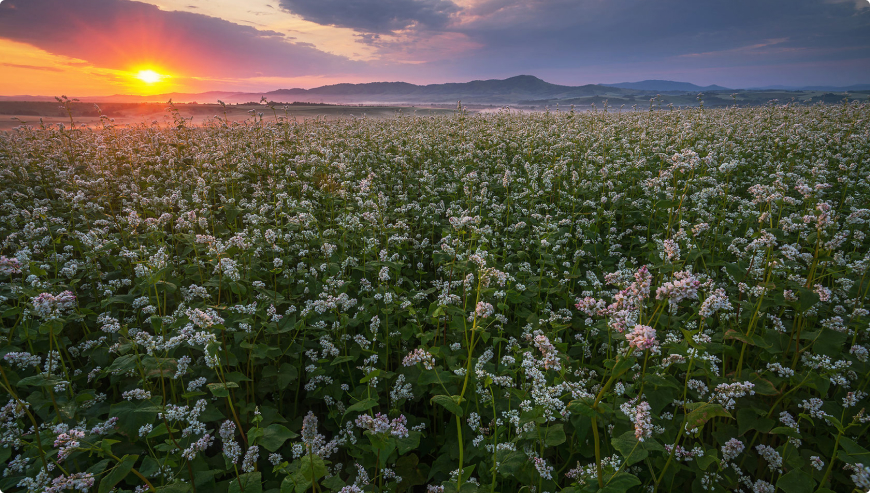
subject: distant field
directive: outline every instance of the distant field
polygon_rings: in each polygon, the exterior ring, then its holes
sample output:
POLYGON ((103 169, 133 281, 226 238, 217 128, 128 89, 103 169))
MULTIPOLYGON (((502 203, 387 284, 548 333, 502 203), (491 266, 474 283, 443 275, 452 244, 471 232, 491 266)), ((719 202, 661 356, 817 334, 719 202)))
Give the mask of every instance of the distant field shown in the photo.
MULTIPOLYGON (((228 105, 224 108, 218 104, 175 104, 179 114, 197 125, 216 118, 239 122, 255 118, 259 121, 261 112, 263 119, 274 122, 278 118, 305 120, 319 117, 328 119, 343 118, 354 116, 372 118, 393 117, 399 113, 424 115, 449 114, 452 110, 442 109, 390 106, 370 106, 298 104, 276 105, 273 111, 269 106, 257 104, 228 105)), ((101 126, 101 114, 109 118, 109 122, 118 125, 152 124, 156 121, 161 124, 171 124, 173 120, 168 109, 168 103, 97 103, 71 103, 70 108, 76 125, 101 126)), ((24 123, 38 127, 41 118, 45 124, 69 123, 70 117, 58 102, 28 102, 0 101, 0 131, 13 129, 24 123)))
MULTIPOLYGON (((573 108, 577 111, 645 111, 649 109, 675 109, 699 106, 702 101, 705 108, 737 106, 744 107, 764 106, 774 102, 807 105, 821 104, 832 105, 842 104, 844 100, 867 102, 870 91, 857 91, 850 93, 836 93, 820 91, 748 90, 706 92, 700 100, 697 93, 661 93, 635 91, 628 95, 624 89, 609 88, 612 92, 575 97, 545 97, 541 99, 523 99, 517 95, 485 98, 479 95, 461 94, 442 95, 436 100, 453 102, 420 103, 382 102, 383 96, 359 96, 374 98, 374 102, 359 105, 350 103, 325 104, 318 102, 273 103, 274 111, 267 105, 252 103, 229 104, 225 107, 218 104, 176 103, 175 107, 181 115, 195 125, 200 125, 214 118, 240 122, 254 118, 274 122, 281 117, 304 120, 321 117, 330 120, 352 116, 372 118, 393 117, 399 112, 424 116, 452 114, 455 109, 455 100, 461 100, 464 107, 472 113, 484 113, 497 112, 506 105, 520 112, 537 112, 560 109, 566 111, 573 108)), ((168 110, 168 102, 74 102, 69 105, 77 125, 101 126, 101 113, 116 125, 167 124, 173 121, 168 110)), ((59 103, 52 101, 0 101, 0 131, 13 129, 23 122, 38 127, 41 118, 45 124, 69 123, 69 116, 59 103)))

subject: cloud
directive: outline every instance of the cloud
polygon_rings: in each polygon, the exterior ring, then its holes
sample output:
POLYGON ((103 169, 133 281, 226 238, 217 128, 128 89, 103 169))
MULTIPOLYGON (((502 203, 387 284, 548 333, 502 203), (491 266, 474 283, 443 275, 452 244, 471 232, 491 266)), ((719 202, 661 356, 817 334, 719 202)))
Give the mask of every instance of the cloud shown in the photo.
POLYGON ((477 76, 505 76, 519 73, 558 74, 552 81, 568 84, 586 82, 619 82, 601 78, 604 71, 625 73, 636 71, 635 80, 647 78, 648 67, 658 65, 662 71, 679 71, 703 67, 744 67, 730 75, 731 81, 752 71, 751 66, 822 62, 833 59, 852 60, 853 68, 847 71, 814 74, 808 69, 807 77, 824 77, 835 81, 839 78, 864 73, 865 80, 870 79, 870 67, 861 67, 862 60, 870 56, 870 9, 857 9, 854 1, 792 0, 655 0, 591 0, 580 2, 573 0, 480 0, 466 8, 460 20, 449 27, 480 47, 441 64, 440 70, 477 76))
POLYGON ((164 11, 153 5, 129 0, 5 0, 0 6, 0 38, 27 43, 52 53, 84 60, 98 67, 126 70, 152 66, 172 74, 206 78, 247 77, 257 73, 273 76, 294 77, 308 75, 324 75, 357 72, 363 68, 360 64, 319 50, 312 45, 293 42, 281 33, 237 24, 218 18, 190 12, 164 11))
POLYGON ((854 5, 856 9, 865 9, 870 7, 870 1, 866 0, 825 0, 826 2, 831 3, 848 3, 854 5))
POLYGON ((12 68, 16 68, 34 70, 56 72, 63 72, 64 70, 56 67, 38 66, 24 64, 6 63, 0 63, 0 66, 4 66, 12 68))
POLYGON ((380 40, 380 35, 372 33, 363 33, 361 34, 357 34, 353 35, 357 38, 356 42, 363 44, 370 45, 374 44, 380 40))
POLYGON ((440 30, 446 28, 452 16, 461 10, 452 0, 280 0, 280 6, 306 20, 320 24, 349 28, 365 33, 387 34, 412 28, 426 30, 440 30))

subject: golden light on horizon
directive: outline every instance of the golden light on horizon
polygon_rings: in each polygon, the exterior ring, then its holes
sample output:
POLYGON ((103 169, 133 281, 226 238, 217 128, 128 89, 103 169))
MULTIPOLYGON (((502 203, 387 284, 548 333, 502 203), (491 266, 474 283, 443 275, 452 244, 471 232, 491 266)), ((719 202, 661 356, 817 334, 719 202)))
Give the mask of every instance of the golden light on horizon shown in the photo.
POLYGON ((147 84, 153 84, 157 83, 161 81, 168 76, 161 74, 150 69, 141 70, 136 73, 135 77, 141 81, 147 84))

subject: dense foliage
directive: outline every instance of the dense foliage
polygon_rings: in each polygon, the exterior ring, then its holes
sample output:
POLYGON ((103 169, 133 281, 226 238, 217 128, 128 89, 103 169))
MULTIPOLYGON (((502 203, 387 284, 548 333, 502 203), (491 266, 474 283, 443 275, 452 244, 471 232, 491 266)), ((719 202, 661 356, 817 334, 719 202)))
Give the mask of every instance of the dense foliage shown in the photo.
POLYGON ((771 105, 754 109, 518 114, 506 110, 496 114, 300 122, 254 119, 240 125, 218 119, 197 128, 178 118, 175 126, 21 128, 0 136, 0 445, 3 491, 322 492, 472 492, 689 491, 799 492, 870 489, 870 454, 865 447, 868 428, 870 241, 870 105, 846 102, 836 106, 771 105))

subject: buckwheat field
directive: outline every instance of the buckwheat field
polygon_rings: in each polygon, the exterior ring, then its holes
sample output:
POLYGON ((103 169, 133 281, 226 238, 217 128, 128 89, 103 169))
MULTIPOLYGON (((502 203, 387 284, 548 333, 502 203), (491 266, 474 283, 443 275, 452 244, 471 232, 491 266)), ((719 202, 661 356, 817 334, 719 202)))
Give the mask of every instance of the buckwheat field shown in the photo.
POLYGON ((841 492, 870 490, 868 383, 870 255, 870 104, 847 102, 838 105, 605 112, 494 113, 337 120, 252 119, 240 124, 217 119, 197 128, 178 118, 174 125, 22 127, 0 135, 0 490, 30 492, 434 492, 841 492))

